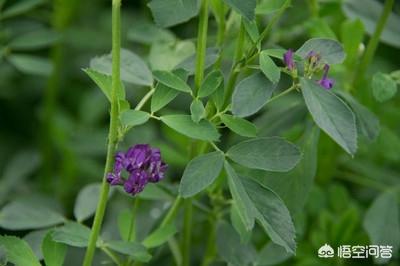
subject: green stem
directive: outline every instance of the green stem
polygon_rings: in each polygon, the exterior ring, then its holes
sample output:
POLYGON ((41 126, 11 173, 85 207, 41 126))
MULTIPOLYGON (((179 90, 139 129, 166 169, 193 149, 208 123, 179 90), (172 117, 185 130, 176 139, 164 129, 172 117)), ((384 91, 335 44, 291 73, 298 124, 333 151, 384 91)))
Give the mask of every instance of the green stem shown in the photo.
POLYGON ((235 55, 235 62, 232 69, 230 77, 229 77, 224 97, 224 106, 227 106, 229 104, 229 100, 232 95, 234 87, 236 83, 237 78, 243 68, 252 61, 253 61, 258 54, 257 52, 259 44, 263 41, 272 29, 275 24, 281 17, 286 9, 290 6, 291 0, 286 0, 282 6, 271 19, 267 26, 264 30, 260 35, 258 39, 246 53, 244 62, 240 62, 241 58, 242 60, 241 54, 239 58, 236 56, 240 53, 238 52, 243 53, 243 51, 240 51, 241 42, 245 41, 240 39, 243 38, 243 40, 245 35, 244 30, 243 24, 239 33, 238 42, 235 55), (243 37, 240 36, 242 33, 243 37))
POLYGON ((168 240, 168 244, 173 256, 175 261, 175 265, 180 266, 182 265, 182 256, 179 245, 178 241, 174 238, 176 237, 172 237, 172 238, 168 240))
MULTIPOLYGON (((134 200, 132 210, 132 216, 129 228, 128 236, 127 240, 128 242, 133 241, 136 239, 136 222, 137 212, 140 202, 140 200, 137 196, 134 200)), ((126 266, 128 266, 132 264, 132 258, 130 257, 128 258, 127 258, 124 264, 126 266)))
POLYGON ((222 61, 223 46, 224 46, 226 26, 225 13, 225 6, 223 1, 221 0, 220 0, 216 3, 220 6, 218 6, 217 14, 215 14, 216 19, 218 24, 217 39, 216 45, 219 49, 219 55, 217 60, 214 65, 215 70, 216 69, 220 69, 222 61))
POLYGON ((109 249, 106 247, 101 247, 101 250, 110 257, 115 264, 119 266, 122 265, 122 264, 117 255, 109 249))
POLYGON ((271 102, 284 96, 297 88, 298 88, 298 85, 293 84, 292 86, 279 94, 269 99, 266 103, 266 104, 271 103, 271 102))
POLYGON ((145 95, 137 105, 135 108, 135 110, 141 110, 146 103, 151 97, 154 93, 155 92, 155 88, 153 86, 150 91, 145 95))
POLYGON ((388 19, 390 15, 394 4, 394 0, 386 0, 384 7, 374 32, 369 41, 367 45, 365 53, 361 61, 355 76, 355 79, 353 84, 353 88, 358 87, 363 80, 365 76, 366 71, 372 60, 374 56, 382 33, 388 19))
POLYGON ((192 218, 193 207, 191 199, 186 199, 184 202, 184 219, 182 245, 181 250, 182 248, 182 266, 189 266, 190 264, 190 256, 191 240, 192 218))
POLYGON ((243 50, 245 39, 245 30, 244 25, 242 20, 241 23, 237 41, 236 46, 234 57, 234 63, 231 70, 226 89, 224 95, 224 107, 225 107, 229 104, 229 100, 232 95, 233 89, 235 85, 238 76, 240 72, 240 60, 242 59, 243 55, 243 50))
MULTIPOLYGON (((179 209, 182 199, 180 196, 177 196, 171 208, 170 208, 168 212, 159 226, 153 231, 155 231, 167 225, 172 222, 175 218, 179 209)), ((180 253, 179 246, 177 245, 175 240, 170 239, 168 242, 171 250, 177 263, 177 265, 180 265, 180 253)))
POLYGON ((319 14, 319 5, 317 0, 308 0, 308 3, 309 7, 312 17, 317 18, 318 18, 319 14))
MULTIPOLYGON (((41 151, 44 163, 41 176, 41 185, 44 190, 48 192, 52 192, 61 195, 61 199, 64 200, 68 194, 68 189, 75 181, 74 166, 72 153, 69 146, 65 141, 56 138, 63 138, 63 131, 59 128, 55 127, 54 115, 57 109, 58 92, 63 83, 63 65, 65 58, 65 49, 64 44, 61 40, 53 46, 50 53, 53 69, 48 81, 47 87, 45 89, 43 105, 43 122, 40 137, 41 151), (62 169, 59 180, 54 180, 54 166, 58 163, 55 155, 56 151, 62 153, 63 160, 61 161, 62 169), (57 188, 64 188, 57 193, 57 188), (61 150, 56 149, 61 146, 61 150), (54 185, 54 181, 59 182, 54 185)), ((53 15, 51 19, 53 29, 62 35, 68 27, 73 19, 73 17, 77 10, 78 4, 77 0, 73 0, 60 3, 53 0, 53 15)))
POLYGON ((137 211, 139 206, 140 200, 137 196, 134 201, 134 203, 132 209, 132 219, 130 225, 128 236, 128 242, 130 241, 134 241, 136 237, 136 221, 137 211))
POLYGON ((169 210, 167 214, 161 223, 159 227, 160 228, 161 228, 170 223, 176 217, 177 213, 177 212, 182 201, 182 198, 179 196, 178 195, 174 202, 172 206, 169 210))
POLYGON ((112 87, 110 121, 106 162, 100 196, 96 211, 87 249, 86 252, 83 264, 85 266, 91 266, 96 246, 96 244, 100 231, 106 207, 109 190, 109 186, 106 180, 106 174, 112 171, 113 163, 113 159, 118 141, 118 118, 119 114, 117 96, 117 86, 119 86, 120 78, 120 14, 121 0, 113 0, 112 5, 112 87))
POLYGON ((252 46, 248 51, 246 55, 246 59, 245 63, 246 65, 254 59, 257 55, 258 47, 261 43, 268 35, 272 29, 275 24, 277 23, 284 13, 287 8, 289 8, 290 4, 291 4, 291 0, 286 0, 284 4, 281 7, 270 20, 267 26, 260 35, 258 39, 252 46))
POLYGON ((47 86, 45 90, 44 101, 43 132, 41 138, 43 162, 47 162, 43 166, 43 171, 41 174, 41 185, 44 191, 50 192, 54 187, 52 175, 53 175, 56 155, 54 156, 55 149, 54 136, 54 115, 56 108, 57 98, 60 81, 60 77, 63 58, 62 44, 57 44, 51 51, 51 56, 54 68, 49 78, 47 86))
POLYGON ((216 253, 216 225, 214 220, 213 218, 210 222, 210 230, 207 242, 207 246, 203 261, 201 265, 203 266, 207 266, 214 260, 216 253))
POLYGON ((195 82, 195 96, 197 91, 200 87, 204 76, 204 70, 205 60, 207 41, 208 19, 208 0, 203 0, 199 17, 198 33, 197 44, 196 61, 195 82))

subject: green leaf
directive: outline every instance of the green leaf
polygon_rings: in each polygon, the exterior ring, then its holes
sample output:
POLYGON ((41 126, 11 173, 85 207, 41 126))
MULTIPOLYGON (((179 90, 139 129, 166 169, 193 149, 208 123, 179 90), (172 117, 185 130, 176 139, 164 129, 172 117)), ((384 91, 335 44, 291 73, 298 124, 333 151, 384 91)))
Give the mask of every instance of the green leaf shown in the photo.
POLYGON ((378 118, 367 108, 361 104, 353 97, 349 94, 340 91, 339 96, 341 97, 348 103, 350 107, 353 111, 356 117, 357 129, 359 134, 365 137, 371 141, 375 140, 379 136, 380 128, 380 123, 378 118))
POLYGON ((400 84, 400 70, 396 70, 390 73, 391 78, 392 78, 397 82, 395 83, 400 84))
POLYGON ((121 210, 118 214, 117 222, 119 235, 123 241, 135 240, 136 236, 134 234, 137 232, 131 232, 131 222, 133 218, 134 220, 133 214, 131 209, 126 208, 126 209, 121 210))
POLYGON ((355 116, 351 110, 342 100, 332 93, 311 80, 302 78, 301 81, 301 86, 304 98, 308 109, 317 125, 323 130, 347 152, 353 155, 357 149, 357 133, 355 116))
POLYGON ((106 241, 105 246, 119 253, 126 255, 131 256, 134 260, 142 262, 146 262, 150 261, 151 257, 151 255, 149 254, 144 246, 140 244, 135 242, 117 241, 106 241))
POLYGON ((151 10, 156 23, 162 27, 168 27, 176 25, 187 21, 197 15, 199 10, 200 4, 200 0, 152 0, 148 5, 151 10))
MULTIPOLYGON (((365 0, 361 1, 357 0, 347 0, 341 5, 346 16, 353 19, 356 18, 360 19, 363 23, 365 27, 366 32, 370 35, 374 33, 379 19, 383 11, 383 6, 380 2, 373 0, 365 0)), ((392 11, 380 36, 381 41, 385 43, 393 46, 399 48, 400 46, 400 28, 397 26, 400 25, 400 16, 392 11)))
POLYGON ((245 266, 252 265, 256 258, 256 251, 252 245, 241 244, 240 239, 238 235, 232 227, 232 226, 225 222, 220 222, 217 227, 217 237, 216 241, 218 253, 222 259, 228 263, 228 265, 237 266, 245 266))
POLYGON ((254 206, 256 218, 268 234, 273 242, 285 248, 287 252, 295 254, 296 247, 295 236, 295 230, 289 211, 280 197, 274 192, 268 188, 263 186, 257 182, 247 178, 242 179, 242 182, 254 206))
POLYGON ((175 69, 175 68, 179 69, 178 65, 182 63, 188 57, 192 55, 196 50, 195 46, 193 42, 189 40, 181 40, 183 41, 164 42, 158 43, 154 43, 151 47, 148 59, 151 67, 153 71, 158 70, 167 71, 171 71, 175 69))
POLYGON ((101 184, 99 183, 94 183, 92 184, 86 185, 79 193, 76 199, 75 205, 74 208, 74 215, 77 221, 81 222, 87 219, 93 215, 95 213, 100 193, 101 184))
POLYGON ((49 232, 44 239, 42 245, 42 250, 44 257, 44 259, 46 266, 63 266, 67 250, 67 246, 61 243, 54 242, 51 236, 51 232, 49 232))
POLYGON ((237 12, 249 20, 253 20, 255 16, 255 10, 257 2, 256 0, 245 0, 247 1, 239 0, 224 0, 226 3, 228 5, 237 12))
MULTIPOLYGON (((167 86, 161 83, 157 83, 154 94, 153 95, 151 101, 151 112, 155 112, 159 110, 165 106, 173 100, 179 93, 180 92, 167 86)), ((181 69, 176 69, 178 70, 176 70, 172 72, 184 81, 188 80, 187 79, 187 73, 186 71, 181 69)))
POLYGON ((13 190, 26 180, 39 166, 41 162, 39 154, 36 152, 25 150, 17 153, 9 158, 5 166, 2 171, 2 175, 0 179, 0 205, 3 205, 4 201, 8 198, 7 196, 13 192, 13 190), (21 167, 22 164, 25 167, 21 167))
POLYGON ((23 237, 23 240, 26 241, 31 248, 35 255, 38 260, 43 260, 43 256, 42 249, 41 250, 42 243, 45 237, 48 233, 50 229, 41 229, 39 230, 31 231, 23 237))
POLYGON ((250 116, 258 111, 266 104, 267 100, 271 97, 274 90, 276 86, 271 82, 261 73, 257 73, 241 81, 235 88, 232 98, 232 112, 235 116, 242 117, 250 116))
MULTIPOLYGON (((180 68, 188 72, 189 75, 193 75, 195 73, 196 65, 196 54, 195 52, 190 56, 188 57, 181 63, 175 68, 179 69, 180 68)), ((211 48, 207 48, 206 53, 204 60, 205 60, 204 65, 204 69, 206 69, 210 67, 215 63, 219 56, 219 49, 214 47, 209 47, 211 48)))
POLYGON ((51 226, 59 224, 64 222, 65 218, 60 214, 51 209, 46 206, 40 205, 33 201, 31 202, 27 200, 16 200, 4 206, 0 213, 0 227, 10 230, 18 230, 37 229, 51 226))
POLYGON ((213 103, 218 111, 222 109, 224 104, 224 97, 225 87, 224 82, 222 82, 215 92, 211 95, 211 99, 213 103))
POLYGON ((256 137, 257 133, 257 127, 252 123, 244 119, 230 115, 224 114, 220 116, 223 123, 230 129, 237 134, 241 136, 248 137, 256 137))
POLYGON ((267 53, 263 51, 262 53, 261 51, 259 58, 260 62, 260 66, 261 70, 268 79, 273 83, 278 83, 280 79, 280 71, 279 67, 277 67, 273 60, 269 57, 267 53))
POLYGON ((142 243, 146 248, 154 248, 160 246, 169 240, 173 235, 177 233, 177 229, 174 223, 170 223, 166 225, 159 228, 158 228, 144 239, 142 243))
POLYGON ((286 173, 263 172, 260 176, 257 176, 257 181, 270 188, 280 196, 285 203, 290 212, 293 215, 302 211, 307 199, 313 183, 317 168, 317 152, 319 136, 319 128, 315 126, 313 128, 306 131, 299 144, 303 153, 302 160, 290 171, 286 173))
POLYGON ((165 123, 169 127, 184 135, 185 135, 191 138, 208 141, 216 141, 219 139, 220 135, 215 127, 207 120, 203 120, 198 123, 193 122, 189 115, 168 115, 161 117, 161 121, 165 123))
POLYGON ((55 242, 67 244, 67 245, 75 247, 87 247, 89 240, 90 233, 90 229, 87 227, 81 224, 74 222, 67 222, 64 226, 55 228, 52 234, 52 238, 55 242))
POLYGON ((3 246, 6 252, 8 261, 12 263, 17 266, 41 266, 41 265, 32 250, 27 243, 23 240, 14 236, 0 236, 0 246, 3 246))
POLYGON ((224 79, 222 72, 219 70, 214 70, 208 74, 202 83, 198 93, 198 97, 206 97, 210 95, 216 91, 223 81, 224 79))
MULTIPOLYGON (((88 69, 83 69, 83 70, 95 83, 101 90, 110 102, 111 102, 112 89, 112 79, 110 75, 107 75, 90 68, 86 68, 88 69)), ((120 86, 116 89, 118 89, 117 94, 118 99, 123 100, 125 99, 125 90, 124 86, 122 82, 120 82, 120 86)))
POLYGON ((146 20, 137 20, 136 18, 135 23, 131 24, 129 29, 127 35, 128 40, 139 43, 149 45, 155 43, 169 43, 175 41, 175 36, 171 31, 164 29, 160 28, 154 24, 146 20))
POLYGON ((252 231, 248 231, 245 226, 245 225, 240 217, 238 209, 236 202, 232 202, 231 204, 230 213, 230 218, 232 225, 236 231, 240 236, 240 239, 241 243, 248 243, 251 239, 252 231))
MULTIPOLYGON (((400 247, 400 223, 399 216, 400 218, 399 208, 396 197, 390 190, 377 197, 365 214, 363 226, 367 232, 370 239, 370 243, 374 245, 388 245, 393 247, 392 253, 397 255, 400 247)), ((374 259, 377 264, 386 264, 390 259, 380 258, 374 259)))
POLYGON ((202 119, 205 117, 205 109, 201 100, 197 99, 194 99, 190 105, 191 117, 194 122, 197 123, 202 119))
POLYGON ((262 44, 258 42, 260 35, 258 27, 257 22, 256 20, 249 21, 245 19, 243 20, 242 20, 244 27, 247 33, 250 38, 252 43, 257 45, 257 48, 260 49, 261 45, 262 44))
MULTIPOLYGON (((152 74, 145 62, 137 55, 131 51, 126 49, 121 49, 121 62, 120 64, 121 80, 130 83, 138 85, 147 86, 153 86, 153 79, 152 74)), ((111 54, 107 54, 97 57, 93 58, 90 62, 90 68, 98 72, 111 76, 112 70, 112 58, 111 54)))
POLYGON ((249 168, 258 169, 269 171, 284 172, 288 171, 294 168, 300 160, 301 156, 301 152, 297 146, 279 137, 271 137, 267 138, 258 138, 244 141, 230 148, 227 153, 228 157, 237 163, 249 168))
MULTIPOLYGON (((286 49, 277 48, 273 48, 271 49, 267 49, 262 51, 262 52, 271 57, 276 58, 282 60, 284 55, 287 51, 286 49)), ((300 56, 295 53, 294 54, 294 60, 297 61, 301 61, 303 60, 301 56, 300 56)))
POLYGON ((286 0, 262 0, 257 6, 255 12, 257 13, 255 14, 265 15, 270 14, 277 11, 282 7, 286 0))
POLYGON ((11 5, 6 9, 4 10, 0 16, 0 19, 4 19, 14 17, 20 15, 29 11, 46 2, 44 1, 46 0, 26 0, 24 1, 20 1, 15 3, 11 5))
POLYGON ((171 72, 163 71, 154 71, 153 74, 156 80, 165 85, 173 89, 184 92, 191 93, 191 89, 189 85, 182 79, 177 75, 171 72))
POLYGON ((44 48, 49 46, 54 43, 58 41, 60 36, 55 32, 51 30, 45 29, 40 29, 38 30, 32 31, 22 35, 18 36, 12 40, 9 44, 10 48, 16 50, 32 50, 44 48))
POLYGON ((396 95, 397 91, 397 85, 395 81, 390 77, 390 75, 379 72, 375 74, 374 75, 372 81, 372 89, 373 95, 376 100, 380 102, 384 102, 392 98, 396 95))
POLYGON ((255 218, 255 212, 253 204, 242 183, 236 172, 228 162, 229 161, 225 161, 224 166, 226 172, 228 177, 228 181, 229 189, 235 204, 237 208, 238 214, 244 226, 247 231, 251 231, 254 226, 255 218))
POLYGON ((122 125, 129 127, 131 127, 139 125, 146 123, 149 119, 150 118, 150 114, 146 112, 135 110, 131 110, 133 109, 125 111, 122 113, 121 113, 120 117, 122 125))
POLYGON ((260 252, 256 262, 255 265, 258 266, 264 266, 277 265, 282 263, 289 259, 289 258, 293 255, 289 253, 282 247, 273 243, 274 242, 269 242, 268 244, 264 246, 260 252))
POLYGON ((181 196, 185 198, 193 196, 198 193, 210 186, 219 175, 223 166, 224 156, 221 152, 217 151, 216 152, 208 153, 197 157, 191 160, 186 167, 183 174, 180 185, 179 192, 181 196))
POLYGON ((314 38, 305 42, 302 47, 300 47, 295 53, 304 58, 312 51, 313 51, 321 55, 321 61, 327 64, 338 64, 342 63, 345 58, 345 54, 342 45, 338 42, 332 39, 320 38, 314 38))
POLYGON ((35 75, 48 76, 52 71, 52 67, 53 69, 51 62, 47 59, 36 56, 21 54, 17 54, 19 55, 14 54, 7 57, 11 64, 20 71, 26 74, 31 74, 35 75))
POLYGON ((359 52, 360 44, 362 43, 364 35, 364 27, 362 22, 358 19, 352 21, 346 21, 342 23, 341 28, 341 40, 343 44, 346 54, 346 58, 345 62, 350 65, 354 65, 359 56, 359 52))

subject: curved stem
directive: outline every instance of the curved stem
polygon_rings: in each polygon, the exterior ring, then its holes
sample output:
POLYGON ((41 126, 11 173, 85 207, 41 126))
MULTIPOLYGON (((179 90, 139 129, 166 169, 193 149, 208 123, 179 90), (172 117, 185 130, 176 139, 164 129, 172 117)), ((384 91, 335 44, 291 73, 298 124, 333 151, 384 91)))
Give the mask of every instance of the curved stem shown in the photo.
POLYGON ((373 58, 375 54, 379 41, 381 35, 388 19, 390 15, 394 4, 394 0, 386 0, 384 7, 378 22, 375 30, 367 45, 366 51, 358 68, 353 85, 353 88, 357 87, 363 80, 365 76, 365 73, 373 58))
POLYGON ((146 103, 151 97, 154 93, 155 92, 155 88, 153 86, 150 91, 145 95, 137 105, 135 108, 135 110, 141 110, 146 103))
POLYGON ((106 180, 106 174, 112 171, 113 159, 118 141, 118 118, 119 114, 117 96, 117 86, 119 86, 120 78, 120 12, 121 0, 113 0, 112 5, 112 82, 111 103, 110 122, 108 140, 108 144, 106 162, 102 184, 100 196, 96 211, 87 249, 86 252, 83 264, 85 266, 90 266, 92 263, 97 241, 104 216, 109 192, 109 185, 106 180))
POLYGON ((196 95, 197 91, 200 87, 204 76, 204 72, 205 58, 207 42, 208 19, 208 0, 203 0, 202 3, 199 19, 198 32, 197 44, 196 61, 195 82, 195 86, 194 95, 196 95))
POLYGON ((176 217, 177 213, 178 210, 182 200, 183 199, 179 196, 178 195, 174 202, 172 206, 169 210, 167 214, 161 223, 159 227, 160 228, 168 224, 176 217))
POLYGON ((284 96, 297 88, 298 88, 298 85, 294 84, 293 85, 284 91, 279 94, 278 94, 275 96, 270 98, 266 103, 267 104, 271 102, 284 96))
POLYGON ((121 266, 122 264, 119 259, 117 255, 112 251, 106 247, 101 247, 101 249, 104 253, 108 255, 116 265, 121 266))

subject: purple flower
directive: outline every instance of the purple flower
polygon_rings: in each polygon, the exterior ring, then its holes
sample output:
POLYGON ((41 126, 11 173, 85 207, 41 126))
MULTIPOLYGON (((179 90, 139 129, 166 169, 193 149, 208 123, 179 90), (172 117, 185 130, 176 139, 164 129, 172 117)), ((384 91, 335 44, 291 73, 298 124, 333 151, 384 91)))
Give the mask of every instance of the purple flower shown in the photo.
POLYGON ((107 182, 113 185, 122 185, 127 193, 135 195, 143 190, 146 184, 150 182, 154 183, 159 181, 164 178, 164 175, 167 169, 167 164, 162 161, 160 150, 156 148, 152 148, 146 144, 138 144, 128 149, 127 153, 119 152, 115 154, 115 162, 113 172, 107 174, 107 182), (121 176, 124 169, 129 173, 129 177, 125 179, 121 176))
POLYGON ((283 60, 285 64, 290 71, 294 70, 296 66, 295 65, 293 58, 293 52, 290 48, 283 56, 283 60))
POLYGON ((323 76, 318 82, 320 85, 326 89, 330 89, 332 88, 334 84, 334 80, 327 77, 330 67, 328 64, 325 64, 324 67, 324 72, 323 76))

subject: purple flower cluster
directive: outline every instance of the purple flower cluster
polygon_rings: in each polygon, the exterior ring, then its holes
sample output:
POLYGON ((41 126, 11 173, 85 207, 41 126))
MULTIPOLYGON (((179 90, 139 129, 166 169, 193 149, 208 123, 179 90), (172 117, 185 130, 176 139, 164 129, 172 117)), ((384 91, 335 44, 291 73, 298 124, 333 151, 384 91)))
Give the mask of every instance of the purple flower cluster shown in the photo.
POLYGON ((294 55, 292 50, 290 48, 283 56, 283 60, 285 64, 290 71, 293 71, 296 67, 296 66, 293 59, 293 55, 294 55))
POLYGON ((107 180, 110 185, 122 185, 127 193, 134 195, 142 191, 148 182, 155 183, 164 178, 165 171, 167 170, 167 164, 162 161, 160 150, 157 148, 152 148, 146 144, 138 144, 128 149, 127 153, 119 152, 115 154, 115 162, 113 172, 107 174, 107 180), (122 172, 125 168, 129 175, 126 179, 122 177, 122 172))
MULTIPOLYGON (((315 52, 316 51, 310 51, 307 55, 305 59, 308 61, 308 65, 312 70, 310 71, 314 71, 320 69, 320 65, 321 58, 320 54, 315 52)), ((330 89, 332 88, 334 84, 334 80, 330 78, 328 78, 328 74, 330 67, 327 63, 323 67, 323 74, 322 78, 318 81, 318 84, 326 89, 330 89)), ((296 68, 296 66, 294 62, 294 54, 293 52, 290 48, 283 56, 283 61, 289 70, 293 72, 296 68)))

